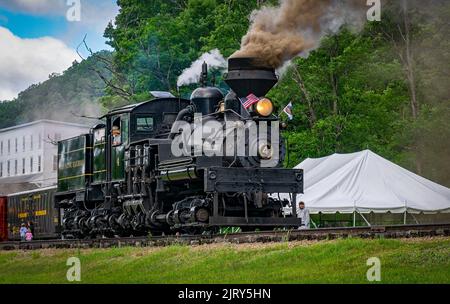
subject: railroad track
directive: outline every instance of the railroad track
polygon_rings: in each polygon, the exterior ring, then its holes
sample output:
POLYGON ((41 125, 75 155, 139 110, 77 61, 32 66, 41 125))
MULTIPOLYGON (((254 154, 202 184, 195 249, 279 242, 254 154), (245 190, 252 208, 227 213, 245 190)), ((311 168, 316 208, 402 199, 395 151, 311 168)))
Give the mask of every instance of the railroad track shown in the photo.
POLYGON ((152 236, 120 238, 113 238, 65 240, 56 239, 54 240, 39 240, 28 242, 6 242, 0 243, 0 250, 33 250, 49 248, 102 248, 132 246, 140 247, 159 246, 165 246, 177 244, 190 245, 197 245, 217 243, 261 243, 306 240, 319 240, 345 238, 351 237, 368 238, 403 238, 437 236, 450 236, 450 223, 442 224, 401 225, 389 226, 354 227, 336 228, 325 228, 305 230, 290 230, 270 231, 246 232, 227 234, 201 235, 160 236, 156 237, 152 236))

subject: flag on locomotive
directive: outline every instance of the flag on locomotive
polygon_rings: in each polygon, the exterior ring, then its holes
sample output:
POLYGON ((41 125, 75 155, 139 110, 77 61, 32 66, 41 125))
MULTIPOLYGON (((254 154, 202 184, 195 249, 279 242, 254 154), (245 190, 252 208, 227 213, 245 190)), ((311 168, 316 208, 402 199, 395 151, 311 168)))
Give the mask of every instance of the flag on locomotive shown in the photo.
POLYGON ((288 116, 289 120, 293 120, 294 116, 293 115, 293 111, 292 113, 293 105, 291 101, 283 110, 284 113, 288 116))
POLYGON ((254 94, 250 94, 245 98, 240 98, 240 100, 245 109, 249 109, 251 106, 261 100, 256 96, 254 94))

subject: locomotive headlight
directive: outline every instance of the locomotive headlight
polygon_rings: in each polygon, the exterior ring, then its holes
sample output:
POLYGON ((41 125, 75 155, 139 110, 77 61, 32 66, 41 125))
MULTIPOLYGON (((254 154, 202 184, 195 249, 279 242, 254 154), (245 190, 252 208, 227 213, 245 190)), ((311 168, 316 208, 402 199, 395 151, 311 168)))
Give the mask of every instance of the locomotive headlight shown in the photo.
POLYGON ((263 98, 257 103, 255 109, 258 114, 262 116, 266 117, 270 116, 273 112, 274 108, 273 103, 267 98, 263 98))

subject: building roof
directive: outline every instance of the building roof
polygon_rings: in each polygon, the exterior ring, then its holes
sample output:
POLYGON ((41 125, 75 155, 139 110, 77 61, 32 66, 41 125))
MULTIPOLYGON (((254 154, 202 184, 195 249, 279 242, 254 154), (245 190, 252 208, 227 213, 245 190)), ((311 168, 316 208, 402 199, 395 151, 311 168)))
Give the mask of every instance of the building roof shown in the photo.
POLYGON ((184 99, 180 97, 176 97, 169 92, 159 91, 152 91, 153 98, 149 100, 142 102, 134 104, 127 105, 113 109, 102 117, 101 118, 108 116, 132 112, 138 109, 138 108, 146 105, 153 102, 164 101, 171 101, 175 100, 180 101, 185 101, 189 102, 189 100, 184 99))
POLYGON ((44 123, 56 124, 61 125, 77 127, 82 128, 90 128, 90 126, 85 125, 81 124, 64 122, 51 120, 43 119, 45 120, 39 120, 27 123, 14 126, 2 129, 0 129, 0 133, 1 133, 30 126, 39 124, 44 123))
POLYGON ((25 191, 14 193, 12 193, 5 196, 9 197, 21 195, 33 194, 37 192, 39 192, 51 190, 55 190, 58 188, 55 186, 52 186, 43 188, 38 188, 31 190, 25 191))
POLYGON ((179 98, 174 96, 172 93, 163 91, 151 91, 152 98, 146 101, 132 104, 125 105, 120 107, 117 107, 111 110, 108 114, 119 112, 128 112, 144 104, 154 101, 164 99, 181 99, 179 98))

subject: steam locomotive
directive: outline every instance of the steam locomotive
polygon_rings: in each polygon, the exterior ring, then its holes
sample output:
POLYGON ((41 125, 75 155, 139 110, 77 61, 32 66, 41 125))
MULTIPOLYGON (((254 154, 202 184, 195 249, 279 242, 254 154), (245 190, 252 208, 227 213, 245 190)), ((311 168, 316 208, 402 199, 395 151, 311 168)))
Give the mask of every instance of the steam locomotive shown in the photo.
POLYGON ((55 197, 55 208, 61 211, 61 228, 63 237, 91 237, 97 235, 114 236, 171 234, 179 232, 192 234, 212 232, 223 226, 241 227, 245 229, 283 227, 295 227, 301 225, 296 216, 295 201, 296 194, 303 192, 303 171, 293 169, 282 169, 284 149, 279 130, 279 118, 273 113, 274 107, 271 101, 264 97, 277 82, 275 71, 252 58, 231 58, 225 80, 232 90, 225 96, 217 87, 207 86, 207 66, 203 68, 201 86, 193 92, 189 101, 165 92, 153 92, 155 98, 150 101, 114 109, 103 117, 105 123, 94 126, 90 133, 58 142, 58 182, 55 197), (282 210, 289 202, 278 198, 276 193, 290 193, 293 200, 293 217, 283 217, 282 210), (249 106, 245 106, 249 95, 259 97, 249 106))

